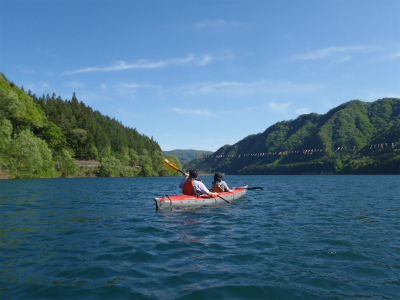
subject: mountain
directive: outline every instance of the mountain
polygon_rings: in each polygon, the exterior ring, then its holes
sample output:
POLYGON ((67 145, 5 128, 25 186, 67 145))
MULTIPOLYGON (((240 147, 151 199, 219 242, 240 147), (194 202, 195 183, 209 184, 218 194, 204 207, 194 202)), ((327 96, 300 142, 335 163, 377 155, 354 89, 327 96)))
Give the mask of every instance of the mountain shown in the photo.
POLYGON ((190 150, 185 150, 175 149, 177 150, 167 151, 163 151, 164 156, 169 155, 174 155, 178 158, 180 162, 185 163, 189 162, 197 157, 201 156, 204 154, 211 154, 214 152, 202 150, 196 150, 188 149, 190 150))
POLYGON ((279 122, 268 128, 262 133, 251 135, 233 145, 227 145, 217 150, 214 154, 200 159, 196 159, 185 165, 187 169, 194 168, 207 173, 219 171, 228 174, 400 174, 400 99, 394 98, 384 98, 371 103, 354 100, 343 104, 322 115, 314 113, 300 116, 294 120, 279 122))
POLYGON ((133 128, 126 127, 121 122, 104 115, 79 101, 74 93, 71 100, 64 100, 54 94, 38 97, 30 92, 26 92, 7 79, 4 74, 0 73, 0 174, 3 179, 5 172, 9 178, 30 178, 70 176, 172 176, 177 174, 164 167, 162 162, 163 156, 161 149, 157 142, 133 128), (83 165, 96 165, 100 167, 82 168, 83 165), (98 162, 87 164, 75 161, 90 161, 98 162))

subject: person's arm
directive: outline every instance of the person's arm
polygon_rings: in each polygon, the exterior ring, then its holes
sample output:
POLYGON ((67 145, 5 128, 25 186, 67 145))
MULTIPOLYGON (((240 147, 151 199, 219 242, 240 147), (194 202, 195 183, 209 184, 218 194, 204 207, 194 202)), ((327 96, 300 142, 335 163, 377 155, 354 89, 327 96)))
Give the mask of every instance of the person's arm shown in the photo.
POLYGON ((224 187, 223 190, 229 192, 233 192, 234 190, 235 189, 230 189, 227 185, 225 181, 223 181, 221 185, 222 186, 224 187))
POLYGON ((183 188, 183 186, 185 183, 189 176, 188 172, 187 174, 186 172, 184 178, 179 185, 179 188, 183 188))
POLYGON ((210 191, 206 194, 209 196, 218 196, 218 193, 212 192, 210 191))
POLYGON ((209 191, 205 185, 201 182, 197 182, 201 193, 203 194, 207 194, 209 196, 216 196, 219 194, 217 193, 216 193, 209 191))

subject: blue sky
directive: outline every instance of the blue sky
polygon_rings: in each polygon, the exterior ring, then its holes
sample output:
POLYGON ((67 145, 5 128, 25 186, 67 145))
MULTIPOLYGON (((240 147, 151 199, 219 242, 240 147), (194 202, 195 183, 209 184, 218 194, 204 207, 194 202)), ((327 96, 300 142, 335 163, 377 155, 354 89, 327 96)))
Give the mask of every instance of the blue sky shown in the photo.
POLYGON ((343 103, 355 99, 370 102, 386 97, 400 97, 400 1, 382 0, 314 0, 247 0, 225 1, 190 0, 84 1, 64 0, 42 1, 0 0, 0 69, 10 81, 37 95, 54 93, 69 101, 75 91, 78 100, 156 140, 163 150, 190 149, 215 151, 224 144, 233 144, 251 134, 257 134, 279 121, 294 119, 301 114, 314 112, 322 114, 343 103))

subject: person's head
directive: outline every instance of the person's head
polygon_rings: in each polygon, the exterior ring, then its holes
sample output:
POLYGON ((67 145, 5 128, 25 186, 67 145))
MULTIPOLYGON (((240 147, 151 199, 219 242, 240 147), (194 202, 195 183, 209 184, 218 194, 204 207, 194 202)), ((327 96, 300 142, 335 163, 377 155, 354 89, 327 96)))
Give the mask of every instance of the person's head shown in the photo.
POLYGON ((191 169, 189 172, 189 178, 197 179, 196 178, 198 177, 198 173, 197 169, 191 169))
POLYGON ((222 174, 218 172, 219 173, 215 173, 214 178, 214 182, 221 182, 223 179, 222 174))

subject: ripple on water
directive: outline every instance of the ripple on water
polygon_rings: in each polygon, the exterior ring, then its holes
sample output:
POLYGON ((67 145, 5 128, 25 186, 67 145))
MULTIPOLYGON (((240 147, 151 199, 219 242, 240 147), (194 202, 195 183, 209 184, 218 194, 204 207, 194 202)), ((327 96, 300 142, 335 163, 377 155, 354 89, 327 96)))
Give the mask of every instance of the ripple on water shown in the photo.
POLYGON ((232 186, 250 182, 255 186, 263 186, 265 191, 249 191, 244 198, 227 205, 156 213, 153 198, 159 194, 174 194, 177 190, 177 178, 119 178, 9 181, 1 182, 0 213, 0 245, 1 249, 0 290, 4 299, 282 299, 397 299, 400 292, 399 272, 400 268, 398 231, 400 230, 398 196, 400 192, 398 177, 355 176, 225 176, 225 180, 232 186))

